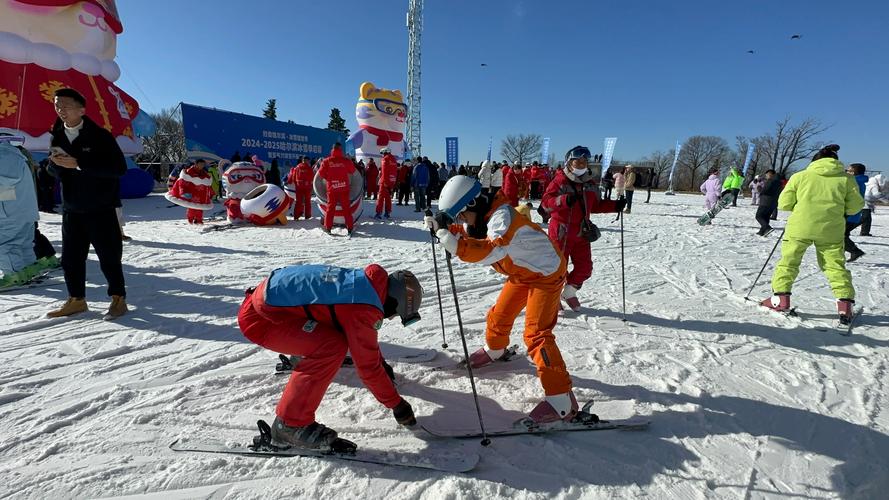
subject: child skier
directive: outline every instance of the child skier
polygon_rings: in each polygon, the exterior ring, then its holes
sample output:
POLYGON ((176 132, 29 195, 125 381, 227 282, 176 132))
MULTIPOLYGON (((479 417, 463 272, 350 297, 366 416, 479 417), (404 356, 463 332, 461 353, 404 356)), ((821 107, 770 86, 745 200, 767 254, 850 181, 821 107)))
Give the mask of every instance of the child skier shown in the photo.
POLYGON ((426 226, 433 230, 445 249, 465 262, 485 264, 508 277, 496 302, 487 315, 486 346, 473 353, 469 361, 473 368, 487 365, 504 355, 515 318, 525 309, 524 339, 530 356, 533 360, 546 397, 530 412, 530 418, 538 424, 572 419, 579 408, 572 391, 572 383, 552 332, 558 319, 559 297, 565 281, 566 260, 540 227, 521 216, 512 208, 506 194, 499 192, 491 202, 481 192, 481 183, 469 177, 458 175, 449 180, 442 191, 439 201, 440 212, 434 217, 425 217, 426 226), (450 224, 455 220, 462 224, 450 224))
POLYGON ((780 210, 792 212, 787 223, 779 261, 772 277, 773 296, 762 301, 763 306, 780 311, 789 311, 792 285, 799 272, 799 265, 808 247, 814 244, 817 254, 819 267, 828 279, 837 303, 840 325, 851 324, 855 294, 850 272, 846 268, 843 241, 846 216, 858 213, 865 205, 854 178, 845 174, 843 166, 838 159, 839 145, 829 145, 818 151, 806 169, 793 175, 780 195, 778 206, 780 210))
POLYGON ((337 438, 337 432, 315 421, 315 413, 331 381, 349 351, 359 376, 380 403, 393 410, 394 417, 399 424, 409 426, 417 424, 411 405, 400 396, 386 370, 377 339, 377 331, 384 318, 400 317, 403 325, 408 325, 420 319, 418 312, 422 299, 422 289, 414 274, 403 270, 388 274, 380 265, 372 264, 363 269, 347 269, 322 265, 301 265, 285 267, 274 271, 254 288, 248 289, 238 315, 239 327, 246 338, 267 349, 303 358, 295 367, 276 409, 276 417, 271 430, 272 444, 276 446, 331 449, 335 451, 349 451, 355 444, 337 438))
POLYGON ((709 172, 709 176, 700 187, 700 191, 705 194, 705 206, 708 211, 713 209, 719 200, 722 191, 721 188, 721 183, 718 175, 718 170, 712 168, 709 172))

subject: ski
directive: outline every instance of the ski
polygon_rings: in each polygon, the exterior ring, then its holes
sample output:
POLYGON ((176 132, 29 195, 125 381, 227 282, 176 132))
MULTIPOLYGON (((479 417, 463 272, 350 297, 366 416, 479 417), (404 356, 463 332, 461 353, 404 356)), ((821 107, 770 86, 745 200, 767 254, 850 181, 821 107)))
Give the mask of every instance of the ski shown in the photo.
MULTIPOLYGON (((559 421, 545 424, 537 424, 532 422, 526 417, 516 422, 511 429, 490 430, 485 433, 489 437, 501 437, 544 434, 559 432, 574 432, 616 430, 624 431, 631 430, 642 430, 648 428, 651 420, 639 417, 616 420, 600 420, 597 415, 590 413, 592 402, 588 402, 578 414, 574 421, 570 422, 559 421)), ((481 432, 476 430, 440 430, 421 425, 422 430, 435 437, 460 439, 479 438, 483 436, 481 432)))
POLYGON ((837 320, 836 328, 839 334, 843 336, 849 336, 851 335, 856 322, 862 314, 864 309, 863 306, 858 306, 860 307, 854 309, 853 314, 848 324, 844 324, 838 321, 837 320))
MULTIPOLYGON (((432 361, 439 353, 435 350, 430 349, 419 351, 419 352, 402 356, 394 357, 394 362, 405 363, 422 363, 432 361)), ((298 364, 301 358, 300 356, 290 356, 283 354, 279 354, 279 361, 275 367, 276 374, 284 374, 292 372, 293 368, 298 364)), ((354 362, 350 356, 346 356, 342 362, 342 366, 353 366, 354 362)))
POLYGON ((358 448, 351 451, 338 452, 330 450, 292 447, 282 449, 271 444, 268 423, 259 420, 260 435, 254 438, 253 443, 249 445, 230 444, 222 441, 177 439, 169 446, 171 450, 179 452, 192 452, 226 454, 253 457, 273 458, 306 457, 334 460, 340 460, 382 465, 424 469, 452 473, 462 473, 471 471, 479 462, 479 455, 475 453, 456 452, 428 455, 419 453, 401 452, 358 448))

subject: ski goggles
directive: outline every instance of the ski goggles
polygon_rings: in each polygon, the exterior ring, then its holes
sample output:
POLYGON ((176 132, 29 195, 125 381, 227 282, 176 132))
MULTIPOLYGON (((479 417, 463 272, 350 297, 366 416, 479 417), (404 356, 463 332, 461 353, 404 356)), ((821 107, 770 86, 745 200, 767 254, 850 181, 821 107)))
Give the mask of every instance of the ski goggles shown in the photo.
POLYGON ((588 148, 581 146, 576 146, 567 152, 565 158, 565 162, 569 161, 573 159, 584 159, 589 160, 592 156, 588 148))
POLYGON ((379 98, 371 100, 367 99, 358 100, 362 103, 372 103, 377 110, 388 115, 397 115, 402 117, 406 115, 406 106, 402 103, 390 100, 388 99, 379 98))

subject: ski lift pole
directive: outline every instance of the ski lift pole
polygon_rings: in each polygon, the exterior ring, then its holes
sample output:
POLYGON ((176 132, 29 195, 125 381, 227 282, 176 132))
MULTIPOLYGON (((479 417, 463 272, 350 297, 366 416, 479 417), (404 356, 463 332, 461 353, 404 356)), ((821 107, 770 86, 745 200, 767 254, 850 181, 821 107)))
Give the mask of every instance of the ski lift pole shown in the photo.
POLYGON ((744 298, 745 300, 749 300, 749 297, 758 282, 759 279, 762 275, 766 266, 771 259, 777 248, 778 244, 782 241, 786 229, 787 228, 783 229, 765 262, 764 263, 760 271, 747 293, 744 298))
MULTIPOLYGON (((431 243, 436 285, 439 308, 442 333, 442 348, 449 348, 446 339, 445 327, 443 313, 443 307, 440 284, 435 247, 435 243, 436 237, 433 228, 430 228, 431 243)), ((427 209, 424 214, 427 216, 433 216, 431 209, 427 209)))
POLYGON ((447 267, 449 272, 451 287, 453 295, 458 326, 467 368, 480 427, 483 439, 480 443, 484 446, 488 446, 491 442, 486 433, 480 408, 477 391, 464 332, 459 306, 450 252, 445 251, 447 267))

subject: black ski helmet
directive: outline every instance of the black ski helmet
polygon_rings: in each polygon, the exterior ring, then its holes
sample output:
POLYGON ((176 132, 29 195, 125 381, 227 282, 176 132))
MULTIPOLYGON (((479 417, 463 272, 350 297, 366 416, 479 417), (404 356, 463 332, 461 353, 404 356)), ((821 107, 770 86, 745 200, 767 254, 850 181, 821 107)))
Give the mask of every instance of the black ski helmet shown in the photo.
POLYGON ((414 274, 407 270, 400 270, 389 274, 386 304, 384 305, 385 313, 387 317, 397 314, 401 319, 403 326, 407 326, 420 320, 419 309, 422 301, 423 289, 414 274))

